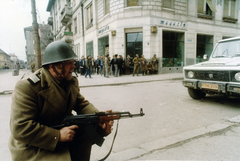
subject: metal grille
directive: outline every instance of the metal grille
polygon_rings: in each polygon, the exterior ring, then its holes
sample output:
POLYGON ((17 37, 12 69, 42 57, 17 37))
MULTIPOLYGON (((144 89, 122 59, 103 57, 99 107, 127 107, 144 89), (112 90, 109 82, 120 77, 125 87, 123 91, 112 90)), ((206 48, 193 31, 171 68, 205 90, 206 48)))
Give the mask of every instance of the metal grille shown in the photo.
MULTIPOLYGON (((205 80, 214 81, 218 81, 229 82, 230 77, 229 73, 230 75, 229 71, 193 71, 194 73, 194 79, 205 80)), ((186 77, 188 72, 188 71, 184 72, 186 73, 186 77)))

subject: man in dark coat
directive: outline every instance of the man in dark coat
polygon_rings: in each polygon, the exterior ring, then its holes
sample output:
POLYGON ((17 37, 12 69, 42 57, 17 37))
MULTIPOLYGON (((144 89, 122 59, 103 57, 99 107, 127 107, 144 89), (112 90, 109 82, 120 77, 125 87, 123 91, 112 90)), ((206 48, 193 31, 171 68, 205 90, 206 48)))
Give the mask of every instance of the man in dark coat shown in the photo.
POLYGON ((85 75, 85 68, 86 64, 84 56, 81 56, 83 57, 79 60, 79 64, 80 70, 81 75, 85 75))

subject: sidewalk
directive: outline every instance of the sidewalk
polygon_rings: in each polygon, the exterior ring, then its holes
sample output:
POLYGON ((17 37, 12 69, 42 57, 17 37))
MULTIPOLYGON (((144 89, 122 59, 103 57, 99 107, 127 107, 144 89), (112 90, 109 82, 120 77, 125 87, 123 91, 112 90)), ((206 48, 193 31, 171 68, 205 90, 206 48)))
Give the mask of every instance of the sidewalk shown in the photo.
MULTIPOLYGON (((106 78, 103 76, 95 74, 92 75, 92 78, 86 78, 83 76, 78 75, 78 78, 80 87, 92 87, 96 86, 117 85, 128 84, 139 83, 168 80, 177 79, 183 79, 183 73, 172 73, 170 74, 164 74, 150 75, 142 76, 142 74, 139 74, 139 76, 125 75, 117 77, 111 76, 109 77, 111 78, 106 78)), ((18 80, 23 79, 27 77, 32 74, 30 71, 31 70, 21 69, 18 76, 12 76, 12 70, 4 71, 0 71, 0 81, 1 79, 0 88, 0 95, 3 94, 11 94, 18 80)), ((75 73, 73 73, 73 76, 75 76, 75 73)))

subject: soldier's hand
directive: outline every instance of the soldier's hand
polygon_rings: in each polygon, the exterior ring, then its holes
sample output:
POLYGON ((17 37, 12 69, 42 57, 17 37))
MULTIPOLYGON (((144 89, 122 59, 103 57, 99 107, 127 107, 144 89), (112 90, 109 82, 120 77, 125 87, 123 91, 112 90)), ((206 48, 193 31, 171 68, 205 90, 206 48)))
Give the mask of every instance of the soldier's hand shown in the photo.
MULTIPOLYGON (((112 120, 104 123, 99 123, 98 125, 102 127, 104 129, 105 133, 106 136, 111 133, 111 131, 114 129, 112 128, 114 121, 112 120)), ((109 111, 105 111, 108 112, 112 112, 112 110, 107 110, 109 111)))
POLYGON ((59 142, 63 142, 72 141, 74 137, 75 133, 74 129, 78 129, 78 126, 76 125, 70 125, 72 126, 65 127, 60 130, 60 133, 59 142))

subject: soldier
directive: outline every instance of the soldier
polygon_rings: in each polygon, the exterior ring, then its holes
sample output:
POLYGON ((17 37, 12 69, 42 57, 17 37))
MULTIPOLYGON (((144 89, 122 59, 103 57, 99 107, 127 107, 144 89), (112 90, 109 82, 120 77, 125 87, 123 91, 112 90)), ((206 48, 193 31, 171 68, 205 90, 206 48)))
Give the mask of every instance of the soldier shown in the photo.
MULTIPOLYGON (((86 133, 83 127, 75 125, 63 127, 59 130, 51 127, 62 123, 65 117, 72 115, 73 109, 78 114, 91 114, 99 111, 95 107, 80 94, 78 79, 72 75, 74 68, 73 60, 77 57, 75 54, 67 43, 63 41, 55 41, 47 46, 43 60, 42 68, 38 70, 32 75, 26 79, 19 80, 16 85, 12 95, 12 102, 10 120, 10 127, 11 135, 9 141, 9 147, 13 161, 20 160, 63 160, 67 161, 74 160, 89 160, 91 151, 92 141, 86 133)), ((111 129, 107 128, 106 124, 100 124, 100 128, 104 128, 106 133, 110 133, 111 129)), ((107 123, 112 126, 114 122, 107 123)))
POLYGON ((142 74, 143 76, 147 74, 147 71, 146 73, 147 69, 147 61, 144 57, 144 55, 142 55, 141 62, 141 68, 142 74))
POLYGON ((156 55, 155 53, 151 60, 152 64, 152 69, 154 74, 157 74, 158 70, 158 58, 157 60, 156 55))
POLYGON ((152 74, 152 63, 150 61, 147 65, 147 74, 152 74))
POLYGON ((34 73, 35 71, 35 63, 33 61, 31 64, 31 72, 34 73))
POLYGON ((134 76, 136 72, 138 77, 139 68, 141 60, 141 57, 140 59, 137 53, 135 58, 134 58, 132 62, 134 63, 134 67, 133 76, 134 76))

